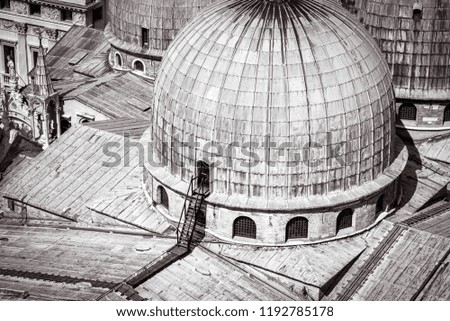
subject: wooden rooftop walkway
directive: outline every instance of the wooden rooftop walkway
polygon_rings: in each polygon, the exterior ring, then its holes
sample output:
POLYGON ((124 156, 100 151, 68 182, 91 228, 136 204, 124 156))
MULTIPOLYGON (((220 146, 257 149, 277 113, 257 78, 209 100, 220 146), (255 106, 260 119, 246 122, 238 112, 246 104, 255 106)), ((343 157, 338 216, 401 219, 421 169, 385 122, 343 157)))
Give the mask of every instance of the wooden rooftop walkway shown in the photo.
POLYGON ((187 248, 180 246, 176 245, 158 258, 149 263, 141 269, 126 279, 125 282, 134 288, 137 287, 176 261, 180 259, 186 255, 190 252, 187 248))
POLYGON ((140 301, 144 300, 135 289, 142 284, 175 262, 181 259, 190 253, 190 250, 182 246, 175 245, 159 257, 153 260, 142 268, 131 275, 122 282, 117 285, 107 292, 98 297, 97 301, 105 300, 114 292, 118 292, 125 296, 127 299, 135 301, 140 301))
POLYGON ((439 204, 440 205, 430 207, 430 208, 423 211, 416 215, 401 222, 400 224, 411 227, 421 223, 436 216, 438 216, 445 213, 450 211, 450 202, 443 202, 439 204))
POLYGON ((450 298, 450 273, 444 271, 449 263, 450 245, 450 235, 444 230, 437 234, 432 228, 436 225, 447 224, 450 211, 450 202, 441 201, 420 212, 416 215, 396 223, 390 232, 366 258, 362 265, 337 295, 337 300, 343 301, 352 300, 416 300, 422 298, 450 298), (435 282, 439 277, 441 282, 435 282))
POLYGON ((345 289, 338 296, 338 301, 348 301, 361 287, 367 279, 368 276, 383 258, 384 254, 388 251, 397 240, 400 236, 405 228, 397 225, 389 232, 388 236, 384 238, 382 242, 376 247, 374 252, 368 258, 364 263, 357 274, 351 279, 345 289))
POLYGON ((60 283, 76 284, 83 283, 88 283, 97 288, 113 288, 116 284, 113 282, 104 281, 98 280, 94 280, 83 278, 68 276, 59 275, 51 274, 36 272, 25 271, 14 269, 10 269, 0 268, 0 275, 12 277, 46 281, 60 283))

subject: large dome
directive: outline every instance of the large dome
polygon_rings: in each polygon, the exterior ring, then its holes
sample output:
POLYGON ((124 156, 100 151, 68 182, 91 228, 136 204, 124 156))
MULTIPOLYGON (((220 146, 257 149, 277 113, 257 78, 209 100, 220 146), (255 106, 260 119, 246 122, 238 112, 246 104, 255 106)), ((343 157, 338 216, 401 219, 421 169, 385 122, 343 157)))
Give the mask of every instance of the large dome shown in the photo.
POLYGON ((394 158, 394 97, 389 70, 376 44, 367 32, 348 12, 333 1, 291 0, 231 0, 219 2, 207 8, 184 28, 166 52, 156 83, 153 125, 153 139, 157 158, 167 162, 165 170, 187 182, 195 174, 197 162, 205 158, 212 167, 211 192, 216 195, 241 195, 256 199, 289 199, 349 190, 374 180, 388 169, 394 158), (178 142, 194 141, 200 145, 195 148, 179 148, 178 142))

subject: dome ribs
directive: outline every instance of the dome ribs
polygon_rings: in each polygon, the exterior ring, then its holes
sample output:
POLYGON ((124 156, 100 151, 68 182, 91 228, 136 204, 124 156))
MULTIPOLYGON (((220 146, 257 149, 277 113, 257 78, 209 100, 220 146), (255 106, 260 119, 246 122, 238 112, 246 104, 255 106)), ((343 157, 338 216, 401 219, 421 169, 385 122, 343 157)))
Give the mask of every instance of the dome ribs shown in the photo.
MULTIPOLYGON (((302 197, 310 198, 349 190, 371 182, 378 175, 386 171, 393 160, 380 161, 390 154, 393 126, 382 122, 392 122, 393 96, 388 68, 367 32, 344 10, 327 1, 286 0, 282 1, 229 0, 215 4, 207 9, 182 30, 168 51, 155 87, 155 115, 168 124, 173 119, 183 127, 182 131, 174 127, 173 132, 184 136, 193 135, 200 143, 207 142, 224 146, 236 142, 240 146, 232 149, 230 156, 211 149, 205 154, 221 164, 213 166, 212 192, 223 197, 242 196, 243 204, 258 199, 262 202, 282 201, 302 197), (248 152, 256 153, 261 161, 255 166, 251 166, 248 152), (292 144, 287 148, 280 150, 282 142, 292 144), (275 142, 274 146, 263 147, 265 142, 275 142)), ((190 158, 183 154, 187 168, 183 171, 188 175, 195 173, 195 161, 201 159, 203 154, 199 148, 190 158)))
MULTIPOLYGON (((373 105, 372 101, 373 97, 369 93, 367 90, 367 96, 369 100, 369 104, 371 112, 371 116, 373 128, 370 132, 372 136, 371 139, 372 144, 371 145, 373 149, 371 154, 375 155, 379 152, 375 150, 376 141, 375 138, 375 117, 376 115, 373 110, 373 105)), ((360 31, 362 30, 355 29, 355 31, 362 39, 366 39, 368 41, 364 45, 370 44, 372 50, 370 50, 370 54, 377 54, 378 52, 377 47, 374 42, 370 37, 367 37, 367 33, 360 31)), ((360 78, 366 83, 366 88, 370 88, 371 86, 375 84, 374 88, 375 88, 378 94, 375 100, 378 100, 382 98, 376 82, 374 76, 374 70, 370 70, 372 71, 367 76, 372 79, 373 83, 371 84, 367 82, 367 77, 360 78)), ((371 168, 371 176, 373 180, 377 176, 375 172, 376 168, 374 165, 374 157, 370 158, 372 165, 368 168, 371 168)), ((335 28, 329 28, 334 32, 336 36, 342 39, 343 44, 348 45, 344 39, 335 31, 341 27, 335 24, 335 28)), ((329 24, 334 24, 335 20, 330 18, 329 20, 324 20, 324 23, 329 24)), ((392 131, 391 135, 388 135, 389 139, 387 139, 389 145, 394 136, 392 131)), ((367 69, 369 70, 366 59, 361 62, 366 65, 367 69)), ((384 81, 381 82, 384 88, 386 93, 387 89, 385 86, 384 81)), ((360 71, 362 77, 365 73, 361 68, 360 71)), ((381 151, 384 159, 385 156, 384 153, 384 147, 381 151)), ((385 68, 384 64, 375 67, 378 68, 383 67, 385 68)), ((383 146, 385 146, 385 138, 383 135, 383 146)), ((347 20, 343 19, 340 21, 345 24, 347 20)), ((358 59, 356 57, 355 62, 359 65, 358 59)), ((384 120, 378 123, 378 125, 383 124, 384 120)), ((378 53, 378 57, 382 59, 380 55, 378 53)), ((389 122, 393 121, 389 117, 389 122)), ((390 158, 389 151, 387 157, 390 158)), ((384 115, 381 112, 381 114, 384 119, 384 115)), ((389 146, 388 151, 390 150, 391 146, 389 146)))
MULTIPOLYGON (((198 160, 195 156, 193 160, 190 156, 192 155, 181 154, 180 156, 185 158, 188 161, 182 169, 180 166, 181 176, 187 181, 189 181, 190 177, 196 174, 194 170, 182 172, 186 168, 195 168, 195 164, 198 160)), ((202 68, 204 67, 205 59, 199 69, 197 73, 193 72, 193 68, 197 65, 194 64, 197 60, 200 55, 205 53, 198 51, 193 59, 194 63, 190 64, 182 82, 183 84, 188 76, 195 76, 194 81, 194 85, 198 80, 198 76, 202 68)), ((170 55, 177 56, 179 52, 184 52, 180 49, 187 48, 187 52, 189 52, 190 46, 189 42, 186 42, 183 48, 176 50, 178 48, 174 48, 170 55)), ((199 127, 203 124, 199 121, 195 127, 195 137, 199 136, 199 127)), ((186 131, 186 123, 187 119, 185 117, 183 120, 183 127, 182 132, 185 133, 186 131)), ((185 104, 185 115, 189 114, 188 106, 189 105, 185 104)), ((209 39, 203 38, 203 44, 205 44, 209 39)), ((216 41, 221 36, 218 34, 216 39, 213 40, 216 41)), ((206 86, 202 93, 204 97, 205 94, 206 86)), ((207 19, 201 23, 207 23, 207 19)), ((213 51, 213 46, 209 49, 213 51)), ((178 99, 178 96, 173 98, 178 99)), ((208 54, 212 52, 210 50, 208 54)), ((197 153, 193 154, 197 156, 197 153)), ((179 108, 179 105, 176 106, 179 108)))
MULTIPOLYGON (((295 2, 291 8, 292 8, 294 14, 293 16, 296 22, 298 27, 302 29, 304 35, 312 56, 315 57, 313 48, 315 47, 311 42, 308 33, 299 17, 304 17, 303 13, 304 11, 302 7, 299 2, 295 2)), ((311 179, 311 175, 318 174, 323 175, 323 171, 310 171, 311 166, 316 160, 310 161, 312 160, 308 159, 307 172, 308 171, 306 186, 308 186, 307 195, 314 195, 314 186, 317 182, 316 178, 311 179)), ((323 83, 320 77, 320 71, 319 67, 316 62, 316 59, 313 59, 313 63, 316 69, 319 80, 321 84, 320 89, 322 92, 322 98, 323 96, 323 83)), ((311 134, 311 126, 310 124, 309 139, 311 145, 317 143, 315 140, 315 135, 318 133, 311 134)), ((311 111, 311 107, 312 107, 308 98, 308 107, 311 120, 313 115, 311 111)), ((328 130, 328 121, 325 115, 325 123, 327 128, 326 133, 328 130)), ((305 69, 305 85, 307 82, 307 73, 305 69)), ((307 98, 310 92, 307 88, 306 93, 307 98)), ((300 45, 299 50, 300 52, 302 48, 300 45)), ((312 20, 305 19, 309 22, 312 20)), ((300 44, 300 40, 296 43, 300 44)), ((312 156, 309 154, 308 158, 312 156)), ((327 108, 324 106, 324 110, 327 108)), ((327 173, 328 176, 328 170, 327 173)), ((322 181, 322 179, 319 180, 322 181)))
MULTIPOLYGON (((242 34, 247 35, 251 28, 251 23, 248 23, 255 20, 257 16, 261 14, 261 12, 253 10, 251 9, 249 13, 251 17, 249 20, 240 10, 238 15, 239 19, 232 20, 234 25, 232 34, 238 29, 240 19, 244 20, 242 34)), ((233 117, 233 122, 237 121, 236 116, 236 112, 239 98, 239 94, 242 94, 242 84, 243 78, 241 73, 239 83, 237 87, 239 92, 236 96, 233 104, 234 108, 233 117)), ((238 168, 235 167, 233 162, 230 162, 234 165, 232 169, 228 168, 228 180, 230 187, 235 180, 232 173, 235 172, 239 172, 238 168)), ((235 46, 235 49, 229 62, 229 68, 231 68, 232 63, 234 59, 233 59, 237 53, 237 48, 241 49, 240 45, 244 42, 244 37, 241 37, 235 46)), ((246 179, 248 184, 247 189, 247 195, 251 197, 251 176, 249 173, 251 169, 249 164, 246 174, 247 178, 246 179)), ((229 142, 243 142, 243 139, 237 139, 237 135, 242 133, 235 132, 235 136, 229 142)), ((253 3, 249 2, 244 6, 243 10, 252 8, 252 4, 253 3)), ((227 191, 229 195, 234 194, 235 190, 234 192, 231 188, 227 191)), ((248 48, 246 59, 247 61, 251 48, 248 48)), ((258 30, 256 27, 252 35, 255 36, 258 30)), ((268 19, 261 19, 261 22, 263 23, 268 19)), ((267 16, 270 13, 268 12, 263 13, 267 16)), ((255 73, 259 72, 255 68, 255 73)), ((267 196, 267 190, 265 194, 267 196)), ((257 76, 255 74, 255 79, 257 76)), ((249 42, 249 46, 251 45, 249 42)), ((256 88, 256 81, 255 86, 256 88)))
MULTIPOLYGON (((293 34, 295 35, 294 40, 297 46, 300 59, 301 74, 303 78, 303 85, 305 88, 305 100, 307 115, 307 119, 311 119, 311 115, 310 104, 308 94, 308 83, 304 64, 304 60, 301 48, 300 41, 300 36, 299 31, 294 27, 300 22, 298 16, 295 15, 294 6, 287 7, 291 12, 289 18, 291 23, 292 29, 293 34)), ((309 191, 308 187, 309 185, 310 176, 309 167, 307 167, 305 172, 306 178, 302 181, 300 187, 298 180, 296 185, 292 185, 290 189, 294 189, 298 191, 299 188, 306 190, 305 195, 308 195, 309 191)), ((306 130, 309 144, 312 139, 311 130, 311 126, 308 122, 307 127, 309 128, 306 130)), ((302 167, 302 164, 297 165, 299 174, 303 172, 299 167, 302 167)), ((298 192, 293 194, 298 196, 298 192)))

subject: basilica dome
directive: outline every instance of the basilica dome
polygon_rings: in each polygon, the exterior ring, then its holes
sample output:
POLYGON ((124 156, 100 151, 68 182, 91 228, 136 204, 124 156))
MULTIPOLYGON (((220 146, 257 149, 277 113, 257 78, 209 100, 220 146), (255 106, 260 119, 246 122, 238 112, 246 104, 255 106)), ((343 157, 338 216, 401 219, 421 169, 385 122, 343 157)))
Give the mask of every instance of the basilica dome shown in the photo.
POLYGON ((448 68, 450 57, 450 1, 432 0, 423 1, 417 0, 402 1, 394 0, 368 0, 364 11, 364 22, 384 53, 393 74, 393 81, 397 98, 424 100, 428 99, 435 100, 446 100, 450 102, 450 68, 448 68))
POLYGON ((239 149, 229 156, 212 147, 206 156, 216 163, 212 188, 213 192, 240 194, 252 197, 288 198, 346 190, 373 180, 389 167, 393 159, 394 115, 394 97, 389 69, 375 43, 364 29, 343 9, 326 1, 295 0, 265 1, 256 0, 232 1, 221 2, 204 11, 181 32, 167 53, 156 84, 154 112, 154 137, 157 155, 168 161, 171 171, 187 180, 194 174, 195 162, 203 157, 201 147, 193 154, 165 149, 157 142, 171 142, 175 138, 184 142, 193 135, 197 143, 225 147, 232 143, 243 147, 261 162, 248 167, 248 158, 239 149), (174 164, 175 157, 187 165, 184 169, 174 164), (338 150, 340 154, 333 159, 329 152, 338 150))
POLYGON ((105 30, 105 34, 113 48, 111 62, 116 67, 120 69, 128 69, 137 70, 149 76, 154 76, 158 69, 161 58, 167 48, 179 30, 186 25, 191 18, 202 9, 217 0, 108 0, 108 19, 109 23, 105 30), (139 67, 135 66, 137 61, 139 67))
POLYGON ((407 153, 404 148, 400 153, 395 148, 395 101, 390 72, 377 45, 362 25, 336 1, 318 0, 230 0, 219 1, 205 9, 181 30, 166 52, 155 84, 152 134, 153 156, 159 166, 149 165, 144 173, 144 184, 155 205, 163 204, 168 216, 175 220, 180 214, 189 184, 197 176, 206 177, 207 183, 196 181, 201 191, 207 189, 206 206, 206 227, 217 237, 230 240, 243 235, 257 243, 280 244, 298 236, 307 240, 323 239, 360 230, 373 224, 382 212, 395 206, 399 194, 398 178, 406 163, 407 153))
MULTIPOLYGON (((360 14, 366 27, 377 42, 384 55, 391 70, 397 105, 397 122, 399 127, 415 131, 444 130, 450 130, 450 70, 449 66, 450 56, 450 2, 438 0, 409 0, 405 1, 391 0, 369 0, 360 2, 361 10, 360 14)), ((410 134, 415 137, 414 133, 410 134)))

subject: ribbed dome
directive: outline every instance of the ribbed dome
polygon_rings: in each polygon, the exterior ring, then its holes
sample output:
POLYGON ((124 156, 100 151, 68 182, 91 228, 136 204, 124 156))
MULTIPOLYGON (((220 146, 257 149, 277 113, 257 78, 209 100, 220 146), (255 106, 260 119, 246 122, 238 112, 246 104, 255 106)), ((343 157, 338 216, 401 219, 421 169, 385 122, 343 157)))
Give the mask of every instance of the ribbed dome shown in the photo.
POLYGON ((186 181, 195 173, 196 162, 206 155, 213 161, 211 186, 213 193, 234 194, 256 197, 288 199, 306 195, 321 194, 348 189, 370 181, 378 176, 390 165, 393 158, 394 114, 394 97, 388 68, 378 48, 367 32, 347 11, 334 1, 290 0, 231 0, 216 3, 204 11, 182 30, 167 51, 156 83, 153 131, 156 156, 168 161, 167 170, 186 181), (168 147, 161 142, 188 141, 191 135, 201 146, 209 142, 212 146, 206 154, 200 149, 178 149, 172 142, 168 147), (262 161, 253 167, 245 163, 250 151, 262 161), (331 156, 340 149, 347 164, 342 164, 331 156), (243 152, 238 148, 224 148, 233 143, 246 147, 243 152), (266 148, 262 144, 272 141, 274 146, 266 148), (309 152, 310 160, 303 163, 309 152))
POLYGON ((110 23, 106 31, 109 40, 117 47, 135 53, 154 55, 159 55, 166 49, 177 33, 192 17, 202 9, 217 0, 108 0, 108 17, 110 23), (148 28, 150 41, 148 48, 142 48, 141 43, 142 28, 148 28))
POLYGON ((378 42, 381 49, 385 54, 388 63, 392 71, 394 84, 398 98, 425 99, 450 99, 450 0, 429 0, 425 1, 415 0, 400 1, 396 0, 368 0, 364 21, 372 35, 378 42), (414 8, 416 11, 416 18, 414 18, 414 8))

